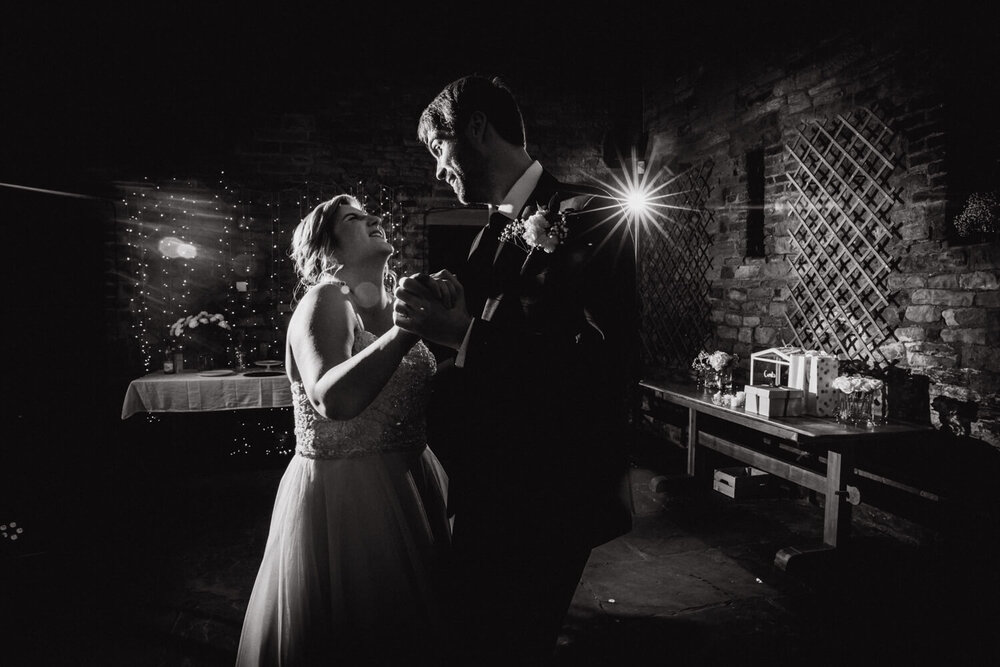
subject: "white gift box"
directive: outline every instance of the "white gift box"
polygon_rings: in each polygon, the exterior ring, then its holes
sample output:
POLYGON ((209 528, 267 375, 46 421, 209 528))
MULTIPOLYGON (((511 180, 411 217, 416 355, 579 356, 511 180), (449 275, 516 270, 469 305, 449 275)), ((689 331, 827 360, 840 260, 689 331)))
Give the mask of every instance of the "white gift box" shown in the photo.
POLYGON ((746 385, 745 390, 745 411, 771 417, 780 417, 801 416, 803 409, 803 390, 789 387, 775 387, 760 385, 746 385))
POLYGON ((788 386, 804 390, 804 409, 806 414, 818 416, 831 416, 835 413, 837 398, 831 382, 838 376, 839 361, 837 356, 822 352, 812 350, 791 354, 788 386))

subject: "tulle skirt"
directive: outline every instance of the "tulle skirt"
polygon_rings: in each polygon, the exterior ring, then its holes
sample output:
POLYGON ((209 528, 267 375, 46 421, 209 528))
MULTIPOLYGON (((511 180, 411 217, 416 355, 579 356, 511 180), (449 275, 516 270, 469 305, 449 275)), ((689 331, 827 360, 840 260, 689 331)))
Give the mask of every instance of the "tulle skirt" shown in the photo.
POLYGON ((323 459, 293 457, 279 484, 265 550, 244 620, 237 660, 237 666, 350 665, 412 664, 434 664, 435 651, 443 642, 437 579, 451 538, 446 511, 447 477, 430 448, 422 451, 393 452, 357 458, 323 459))

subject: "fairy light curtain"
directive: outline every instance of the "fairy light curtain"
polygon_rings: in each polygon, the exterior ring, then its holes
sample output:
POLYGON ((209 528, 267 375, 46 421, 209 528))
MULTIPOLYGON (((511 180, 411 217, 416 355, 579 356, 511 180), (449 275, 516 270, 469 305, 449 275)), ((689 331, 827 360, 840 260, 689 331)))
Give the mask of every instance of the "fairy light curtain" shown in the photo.
POLYGON ((272 251, 281 244, 280 205, 267 196, 258 197, 226 182, 223 177, 212 183, 192 180, 150 181, 118 183, 126 216, 123 267, 133 287, 130 297, 131 328, 141 362, 147 372, 156 367, 170 338, 168 327, 180 318, 203 311, 223 314, 234 327, 225 336, 226 355, 231 355, 235 345, 248 337, 273 342, 279 334, 276 307, 280 300, 284 260, 272 251), (258 298, 248 298, 259 292, 258 298))
POLYGON ((300 220, 319 203, 345 191, 355 196, 367 211, 383 218, 387 233, 397 250, 389 264, 400 276, 415 269, 407 247, 414 242, 406 233, 407 212, 395 202, 396 188, 357 180, 348 185, 304 183, 280 192, 253 191, 228 181, 223 172, 215 181, 181 180, 118 182, 125 218, 120 271, 129 279, 128 308, 135 352, 146 373, 159 367, 165 347, 170 341, 169 326, 180 318, 203 311, 223 313, 234 327, 227 333, 226 354, 232 359, 236 349, 242 350, 247 359, 282 358, 285 330, 293 307, 295 276, 289 253, 292 232, 300 220))

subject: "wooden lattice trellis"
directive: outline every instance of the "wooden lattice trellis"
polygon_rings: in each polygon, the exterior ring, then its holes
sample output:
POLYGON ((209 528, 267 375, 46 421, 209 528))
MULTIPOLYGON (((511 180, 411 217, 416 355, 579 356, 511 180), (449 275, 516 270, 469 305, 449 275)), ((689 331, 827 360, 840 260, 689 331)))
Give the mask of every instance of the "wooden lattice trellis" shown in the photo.
POLYGON ((890 302, 888 279, 893 261, 885 246, 896 235, 888 214, 897 199, 888 181, 894 168, 890 129, 868 109, 861 108, 848 115, 805 123, 787 149, 790 163, 787 179, 791 187, 790 215, 795 226, 791 233, 793 252, 791 263, 795 280, 786 317, 800 347, 824 350, 845 359, 861 359, 877 367, 887 361, 879 349, 892 335, 892 328, 883 315, 890 302))
POLYGON ((707 231, 713 215, 705 206, 710 193, 709 179, 713 166, 712 161, 705 161, 669 178, 669 185, 657 193, 657 199, 667 206, 657 208, 658 214, 654 223, 643 226, 639 239, 639 291, 641 335, 644 364, 659 367, 675 367, 689 364, 711 334, 708 297, 710 287, 706 272, 711 263, 709 253, 711 238, 707 231))

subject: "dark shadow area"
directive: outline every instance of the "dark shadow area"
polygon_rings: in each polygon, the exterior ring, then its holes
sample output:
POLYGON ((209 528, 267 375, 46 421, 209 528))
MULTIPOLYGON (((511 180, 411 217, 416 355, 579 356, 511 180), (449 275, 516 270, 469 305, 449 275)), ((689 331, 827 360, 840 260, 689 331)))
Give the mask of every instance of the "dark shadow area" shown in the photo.
POLYGON ((472 226, 427 225, 428 269, 432 273, 445 269, 454 270, 464 264, 469 252, 472 242, 482 227, 472 226))
MULTIPOLYGON (((731 558, 774 590, 766 595, 675 613, 650 609, 648 615, 617 615, 611 600, 600 603, 607 616, 571 614, 564 631, 570 643, 560 651, 558 665, 663 664, 693 665, 902 664, 911 665, 972 664, 995 651, 982 640, 991 632, 990 615, 983 613, 1000 579, 991 561, 996 547, 982 535, 982 519, 966 522, 935 542, 918 546, 897 541, 875 526, 855 524, 851 540, 833 552, 790 562, 787 571, 778 571, 772 562, 776 549, 817 539, 822 530, 822 510, 786 487, 770 498, 735 501, 712 491, 707 479, 685 477, 685 450, 652 435, 640 434, 632 463, 660 482, 645 502, 630 543, 652 562, 678 549, 705 549, 694 560, 731 558)), ((663 597, 687 594, 666 578, 657 584, 663 597)), ((707 468, 726 464, 726 457, 706 450, 707 468)), ((635 497, 645 496, 645 486, 637 486, 635 497)))
POLYGON ((0 606, 7 629, 18 641, 5 645, 5 665, 43 665, 231 665, 239 628, 231 608, 245 603, 266 537, 267 521, 279 478, 288 460, 280 434, 292 427, 290 410, 252 411, 247 412, 167 415, 150 419, 142 415, 107 425, 101 440, 91 439, 64 423, 60 443, 74 443, 80 453, 73 458, 73 472, 55 476, 48 465, 30 476, 35 493, 21 493, 17 507, 3 506, 24 528, 21 541, 1 544, 0 565, 9 579, 0 606))
POLYGON ((996 20, 975 20, 975 15, 959 21, 957 16, 944 20, 942 33, 946 40, 946 46, 940 50, 949 75, 943 83, 944 97, 944 170, 947 175, 946 238, 951 244, 970 244, 996 240, 997 232, 978 231, 964 236, 955 228, 955 220, 974 193, 1000 193, 1000 128, 995 121, 995 104, 985 102, 996 98, 995 86, 986 82, 994 81, 996 63, 1000 57, 1000 48, 992 33, 996 20))
MULTIPOLYGON (((894 541, 876 530, 856 527, 850 544, 829 558, 793 562, 787 573, 774 568, 775 550, 816 538, 823 510, 788 492, 757 500, 735 501, 711 490, 704 479, 685 477, 685 450, 648 434, 637 434, 631 460, 637 513, 633 532, 595 551, 577 602, 568 614, 555 664, 560 667, 635 664, 707 665, 968 664, 990 634, 990 593, 1000 583, 990 560, 993 553, 970 536, 919 548, 894 541), (734 576, 762 589, 720 596, 715 586, 731 586, 734 576), (594 598, 601 567, 607 570, 601 585, 622 592, 618 599, 594 598), (665 480, 654 492, 649 483, 657 475, 665 480)), ((3 557, 4 594, 0 600, 10 641, 5 641, 5 665, 232 665, 246 605, 263 549, 271 508, 284 461, 261 467, 227 464, 223 441, 232 435, 231 425, 203 420, 187 429, 171 429, 164 421, 124 423, 118 440, 110 442, 117 464, 85 481, 91 492, 79 508, 80 521, 36 556, 3 557)), ((63 507, 84 499, 63 497, 63 507)))
POLYGON ((745 159, 747 178, 748 207, 746 218, 747 239, 746 255, 750 257, 765 257, 765 237, 764 216, 765 194, 765 166, 764 151, 762 147, 746 152, 745 159))

